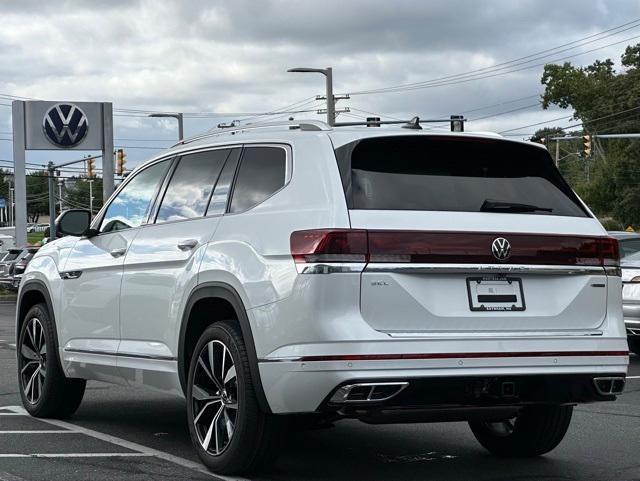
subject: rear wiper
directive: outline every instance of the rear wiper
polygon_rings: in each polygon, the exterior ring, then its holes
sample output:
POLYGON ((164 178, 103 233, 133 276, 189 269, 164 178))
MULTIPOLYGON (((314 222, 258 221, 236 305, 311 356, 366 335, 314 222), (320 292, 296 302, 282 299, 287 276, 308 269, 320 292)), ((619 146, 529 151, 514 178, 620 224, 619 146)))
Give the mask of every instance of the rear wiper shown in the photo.
POLYGON ((538 211, 553 212, 552 208, 536 206, 536 205, 518 203, 498 201, 489 199, 486 199, 480 208, 480 211, 487 212, 495 212, 518 213, 533 212, 538 211))

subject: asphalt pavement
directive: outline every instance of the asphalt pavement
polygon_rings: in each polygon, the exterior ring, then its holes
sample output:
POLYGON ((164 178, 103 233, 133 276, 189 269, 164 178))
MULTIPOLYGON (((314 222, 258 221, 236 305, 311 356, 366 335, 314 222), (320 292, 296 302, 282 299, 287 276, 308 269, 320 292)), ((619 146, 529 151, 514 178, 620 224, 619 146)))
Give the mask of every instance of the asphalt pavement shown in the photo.
MULTIPOLYGON (((576 409, 569 432, 560 446, 546 456, 524 460, 495 458, 481 448, 465 423, 371 426, 355 421, 342 421, 329 428, 291 433, 281 457, 269 472, 249 478, 253 480, 355 481, 426 480, 484 481, 549 480, 640 480, 640 357, 632 356, 626 392, 615 402, 583 405, 576 409)), ((190 444, 184 400, 148 391, 90 382, 82 404, 74 417, 65 422, 30 418, 21 408, 16 376, 14 317, 15 305, 0 303, 0 481, 71 480, 112 481, 209 480, 219 478, 210 474, 200 465, 190 444)))

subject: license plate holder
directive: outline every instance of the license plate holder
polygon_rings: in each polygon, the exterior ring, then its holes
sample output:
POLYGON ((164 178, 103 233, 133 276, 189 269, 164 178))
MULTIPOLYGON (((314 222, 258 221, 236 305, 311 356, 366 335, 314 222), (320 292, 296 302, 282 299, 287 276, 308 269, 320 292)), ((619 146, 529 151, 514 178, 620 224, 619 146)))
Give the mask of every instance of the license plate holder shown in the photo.
POLYGON ((470 311, 524 311, 526 307, 525 303, 522 283, 522 279, 517 277, 501 276, 483 276, 479 277, 470 277, 466 279, 470 311))

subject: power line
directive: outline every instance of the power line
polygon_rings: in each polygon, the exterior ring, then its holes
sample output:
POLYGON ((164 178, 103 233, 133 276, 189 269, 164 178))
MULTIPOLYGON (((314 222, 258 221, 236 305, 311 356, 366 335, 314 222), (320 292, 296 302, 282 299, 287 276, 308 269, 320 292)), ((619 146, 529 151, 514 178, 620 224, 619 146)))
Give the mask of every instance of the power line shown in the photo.
MULTIPOLYGON (((610 114, 583 122, 576 124, 563 127, 563 129, 568 129, 582 126, 588 123, 592 123, 604 119, 616 116, 621 114, 640 109, 640 106, 635 107, 610 114)), ((558 120, 565 119, 574 117, 572 115, 560 117, 546 121, 531 124, 510 129, 504 130, 498 133, 502 134, 506 132, 510 132, 524 128, 541 125, 552 122, 558 120)))
MULTIPOLYGON (((485 73, 503 70, 528 63, 566 51, 587 45, 638 27, 640 24, 640 18, 634 20, 583 38, 564 44, 494 65, 456 74, 439 77, 424 81, 374 89, 352 92, 351 95, 359 95, 379 93, 384 93, 408 90, 459 83, 463 82, 444 82, 451 80, 459 80, 462 78, 471 76, 476 77, 485 73), (530 59, 524 62, 522 61, 526 59, 530 59), (609 33, 617 30, 615 33, 609 33), (595 37, 601 37, 594 40, 595 37), (572 45, 570 48, 564 48, 572 45)), ((622 42, 614 42, 595 49, 572 55, 564 58, 581 55, 622 42)), ((632 37, 623 41, 627 41, 638 37, 632 37)), ((481 76, 476 79, 485 78, 489 78, 486 76, 481 76)), ((532 65, 525 68, 532 68, 532 65)), ((473 79, 466 79, 467 82, 473 79)), ((504 74, 513 72, 504 72, 504 74)), ((512 71, 518 71, 522 69, 512 71)))

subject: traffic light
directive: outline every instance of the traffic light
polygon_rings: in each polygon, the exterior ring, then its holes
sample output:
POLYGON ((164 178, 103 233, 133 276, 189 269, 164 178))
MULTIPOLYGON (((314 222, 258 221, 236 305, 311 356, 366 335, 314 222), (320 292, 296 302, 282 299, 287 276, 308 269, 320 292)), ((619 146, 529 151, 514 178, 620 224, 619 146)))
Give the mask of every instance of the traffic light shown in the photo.
POLYGON ((123 149, 118 149, 116 153, 116 174, 120 176, 124 175, 125 169, 126 159, 126 155, 123 149))
POLYGON ((583 137, 582 135, 583 145, 583 154, 585 158, 590 158, 592 154, 592 139, 590 135, 584 135, 583 137))
POLYGON ((87 177, 91 178, 95 177, 95 158, 88 158, 86 162, 86 171, 87 177))

